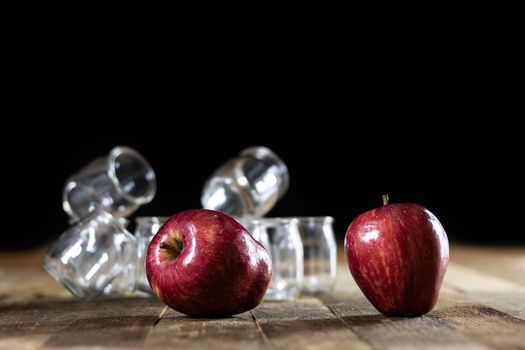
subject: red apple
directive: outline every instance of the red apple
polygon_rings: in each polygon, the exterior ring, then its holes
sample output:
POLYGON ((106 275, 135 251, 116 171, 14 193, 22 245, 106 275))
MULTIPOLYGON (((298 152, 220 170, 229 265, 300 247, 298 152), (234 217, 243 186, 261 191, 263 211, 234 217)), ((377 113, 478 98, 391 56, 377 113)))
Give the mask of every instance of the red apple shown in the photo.
POLYGON ((180 212, 169 218, 153 238, 148 248, 146 258, 146 273, 151 287, 155 294, 168 305, 177 311, 191 316, 208 317, 224 317, 244 312, 254 308, 261 302, 271 278, 271 256, 260 243, 256 241, 246 229, 233 218, 221 212, 202 209, 196 209, 180 212))
POLYGON ((438 219, 428 210, 418 204, 387 204, 388 197, 385 197, 383 206, 366 212, 355 218, 348 228, 345 239, 345 253, 350 270, 360 289, 377 310, 388 316, 418 316, 429 312, 436 304, 449 259, 449 249, 447 236, 438 219))

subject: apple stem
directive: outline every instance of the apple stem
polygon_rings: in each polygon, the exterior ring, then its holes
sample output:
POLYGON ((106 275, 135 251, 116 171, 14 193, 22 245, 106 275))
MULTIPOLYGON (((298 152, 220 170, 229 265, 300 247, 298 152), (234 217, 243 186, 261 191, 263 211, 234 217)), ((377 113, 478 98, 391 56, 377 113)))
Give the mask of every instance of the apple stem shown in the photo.
POLYGON ((383 194, 382 197, 383 202, 383 206, 387 205, 389 200, 389 195, 387 194, 383 194))
POLYGON ((173 237, 171 241, 161 243, 160 248, 165 250, 167 254, 171 255, 174 258, 178 257, 182 251, 183 249, 183 245, 181 240, 174 237, 173 237))

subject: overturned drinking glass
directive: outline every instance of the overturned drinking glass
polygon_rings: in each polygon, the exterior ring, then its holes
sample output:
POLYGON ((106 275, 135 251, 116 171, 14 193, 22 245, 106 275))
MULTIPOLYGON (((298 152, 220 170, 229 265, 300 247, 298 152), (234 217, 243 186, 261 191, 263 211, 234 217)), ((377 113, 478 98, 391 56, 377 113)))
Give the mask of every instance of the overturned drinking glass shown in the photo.
POLYGON ((333 217, 325 216, 327 217, 298 217, 298 228, 302 240, 304 256, 304 276, 302 286, 302 292, 308 294, 325 294, 331 292, 335 284, 337 265, 337 250, 333 227, 333 217))
POLYGON ((226 162, 213 173, 204 186, 201 198, 202 206, 207 209, 212 209, 224 212, 235 217, 244 217, 249 216, 260 217, 270 211, 279 199, 284 195, 288 188, 289 182, 288 170, 284 162, 272 151, 266 147, 258 146, 245 149, 236 157, 226 162))
POLYGON ((94 209, 87 217, 82 219, 65 231, 49 249, 46 253, 44 259, 44 267, 53 277, 61 283, 74 295, 78 298, 86 300, 104 294, 109 294, 117 288, 119 295, 132 290, 134 284, 134 270, 136 250, 136 239, 114 217, 96 205, 94 209), (120 279, 119 285, 112 288, 112 283, 120 279))
POLYGON ((71 217, 71 221, 75 222, 89 214, 98 205, 115 217, 125 217, 131 215, 138 207, 151 201, 156 193, 156 180, 154 171, 146 160, 136 151, 128 147, 119 146, 112 149, 108 156, 97 158, 68 179, 63 190, 63 209, 71 217))

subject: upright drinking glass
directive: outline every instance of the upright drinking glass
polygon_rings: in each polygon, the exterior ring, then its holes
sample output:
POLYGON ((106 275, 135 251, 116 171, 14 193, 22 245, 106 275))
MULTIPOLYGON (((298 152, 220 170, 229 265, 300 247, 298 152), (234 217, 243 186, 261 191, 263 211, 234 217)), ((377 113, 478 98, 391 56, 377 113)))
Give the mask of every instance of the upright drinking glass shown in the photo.
POLYGON ((140 205, 150 202, 156 193, 156 179, 153 170, 147 161, 136 151, 127 147, 118 146, 112 149, 108 156, 97 158, 68 179, 63 190, 63 209, 71 218, 74 223, 95 209, 96 204, 116 217, 125 217, 131 215, 140 205))
POLYGON ((258 146, 245 149, 236 157, 230 160, 217 169, 207 181, 204 186, 201 198, 201 202, 204 208, 218 210, 236 217, 242 217, 249 216, 260 217, 267 213, 286 192, 289 184, 288 170, 284 162, 272 151, 265 147, 258 146))
POLYGON ((136 254, 136 240, 114 217, 97 206, 88 216, 82 219, 63 233, 55 243, 49 248, 44 258, 44 266, 48 272, 78 298, 87 300, 102 294, 107 294, 116 288, 109 287, 119 276, 122 284, 117 287, 120 293, 131 290, 134 284, 133 267, 135 263, 133 258, 136 254))
POLYGON ((300 233, 303 245, 304 257, 304 277, 302 287, 302 292, 308 294, 329 293, 333 288, 335 284, 337 264, 337 249, 333 229, 333 217, 298 217, 299 233, 300 233))
POLYGON ((269 253, 270 251, 270 243, 267 230, 265 225, 263 225, 262 221, 258 219, 254 218, 243 218, 236 218, 250 233, 254 238, 264 246, 269 253))
POLYGON ((146 253, 149 245, 154 236, 163 224, 169 217, 153 217, 139 217, 135 219, 136 225, 135 236, 137 240, 137 256, 135 270, 135 289, 145 293, 153 294, 146 275, 145 264, 146 260, 145 259, 146 253))
POLYGON ((270 252, 272 259, 272 278, 264 299, 267 300, 294 300, 300 293, 303 276, 303 251, 301 239, 298 229, 298 219, 289 219, 273 218, 252 221, 251 226, 248 230, 252 229, 254 237, 258 237, 263 245, 270 252))

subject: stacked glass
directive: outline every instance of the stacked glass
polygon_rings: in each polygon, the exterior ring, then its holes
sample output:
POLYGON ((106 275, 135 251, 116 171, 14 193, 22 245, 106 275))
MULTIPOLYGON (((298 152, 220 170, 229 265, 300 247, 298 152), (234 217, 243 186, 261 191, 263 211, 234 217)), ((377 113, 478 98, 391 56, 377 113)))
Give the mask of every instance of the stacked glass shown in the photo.
POLYGON ((136 238, 126 230, 126 218, 142 205, 152 201, 156 191, 156 181, 155 174, 147 161, 136 151, 130 148, 118 146, 112 149, 107 157, 98 157, 67 180, 63 192, 63 208, 70 217, 71 227, 62 234, 46 253, 44 259, 44 266, 48 272, 74 295, 81 299, 90 299, 99 295, 124 294, 134 289, 137 248, 136 238))
POLYGON ((328 217, 263 218, 286 192, 289 185, 289 174, 285 163, 272 151, 265 147, 251 147, 243 151, 236 157, 226 162, 214 172, 204 185, 201 201, 204 208, 219 210, 236 217, 270 253, 273 261, 272 280, 265 296, 265 300, 291 300, 297 297, 301 291, 308 293, 326 293, 331 291, 335 282, 336 266, 336 245, 332 227, 333 219, 328 217))
MULTIPOLYGON (((156 191, 155 175, 150 165, 139 153, 128 147, 116 147, 105 157, 97 158, 67 180, 63 192, 63 208, 70 217, 72 226, 64 232, 46 254, 44 260, 44 267, 75 296, 81 299, 88 299, 99 296, 121 295, 133 292, 152 294, 145 272, 145 256, 149 243, 167 218, 163 217, 140 217, 135 219, 136 228, 134 236, 126 230, 127 219, 138 207, 151 201, 156 191)), ((205 183, 201 198, 203 208, 219 210, 236 217, 271 254, 273 263, 272 278, 265 300, 292 300, 302 293, 329 293, 334 286, 336 269, 336 248, 331 217, 263 218, 288 190, 289 178, 287 166, 274 152, 265 147, 250 147, 218 168, 205 183)))

